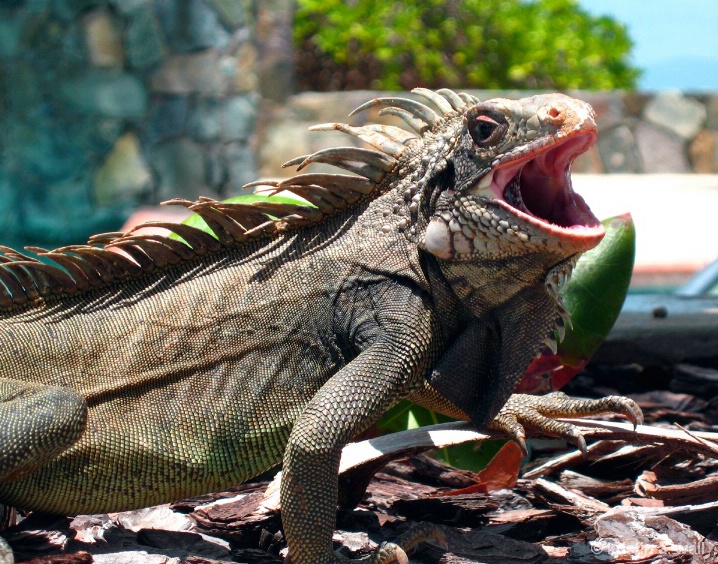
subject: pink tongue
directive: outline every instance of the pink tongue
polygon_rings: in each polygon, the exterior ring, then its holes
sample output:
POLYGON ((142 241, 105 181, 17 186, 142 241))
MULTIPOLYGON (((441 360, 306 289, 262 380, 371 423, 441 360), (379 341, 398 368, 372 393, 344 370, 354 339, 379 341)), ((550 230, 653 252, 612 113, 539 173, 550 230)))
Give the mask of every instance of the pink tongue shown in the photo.
POLYGON ((522 198, 528 210, 534 215, 546 221, 559 225, 566 226, 564 222, 566 209, 565 184, 558 182, 556 176, 547 176, 539 174, 532 174, 528 164, 522 175, 522 198))

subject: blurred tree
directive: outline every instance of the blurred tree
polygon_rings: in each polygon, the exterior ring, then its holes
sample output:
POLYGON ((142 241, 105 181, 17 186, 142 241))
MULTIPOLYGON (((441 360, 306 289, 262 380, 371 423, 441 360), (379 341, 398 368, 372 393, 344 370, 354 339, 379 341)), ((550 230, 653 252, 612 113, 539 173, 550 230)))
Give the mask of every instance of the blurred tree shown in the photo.
POLYGON ((608 17, 593 17, 580 8, 575 0, 305 0, 298 0, 294 31, 297 80, 301 90, 382 89, 405 89, 416 86, 433 87, 548 89, 586 88, 591 89, 634 88, 640 71, 627 62, 632 44, 623 25, 608 17))

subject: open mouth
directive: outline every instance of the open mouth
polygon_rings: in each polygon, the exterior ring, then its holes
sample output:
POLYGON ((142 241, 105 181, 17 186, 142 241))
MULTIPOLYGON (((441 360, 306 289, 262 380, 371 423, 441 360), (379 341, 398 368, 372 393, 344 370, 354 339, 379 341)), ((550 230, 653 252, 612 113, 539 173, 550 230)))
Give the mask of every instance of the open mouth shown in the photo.
POLYGON ((576 157, 587 150, 595 141, 596 135, 592 132, 580 132, 527 157, 516 159, 498 165, 475 185, 470 192, 475 195, 487 197, 525 222, 544 230, 578 233, 591 234, 602 227, 581 196, 574 192, 570 174, 571 164, 576 157))

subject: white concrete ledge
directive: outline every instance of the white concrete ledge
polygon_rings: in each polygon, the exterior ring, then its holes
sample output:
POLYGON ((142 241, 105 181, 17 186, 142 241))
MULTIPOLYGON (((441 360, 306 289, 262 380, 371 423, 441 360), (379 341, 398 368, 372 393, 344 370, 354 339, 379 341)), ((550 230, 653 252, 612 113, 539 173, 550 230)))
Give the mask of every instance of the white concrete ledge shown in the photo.
POLYGON ((606 174, 602 175, 584 174, 574 174, 574 189, 582 195, 597 216, 603 218, 629 212, 634 218, 637 234, 636 273, 665 272, 689 273, 701 268, 718 257, 718 174, 606 174))

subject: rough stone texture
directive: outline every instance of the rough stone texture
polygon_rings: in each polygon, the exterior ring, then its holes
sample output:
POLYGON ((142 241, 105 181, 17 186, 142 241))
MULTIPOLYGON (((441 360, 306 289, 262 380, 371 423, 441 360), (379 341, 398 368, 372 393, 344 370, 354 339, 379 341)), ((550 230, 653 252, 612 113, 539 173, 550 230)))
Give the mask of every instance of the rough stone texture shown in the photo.
POLYGON ((692 138, 701 128, 706 120, 707 112, 705 106, 696 100, 685 96, 681 92, 668 91, 657 94, 645 107, 644 113, 646 120, 662 127, 674 133, 683 139, 692 138))
POLYGON ((234 78, 234 89, 239 92, 257 91, 259 82, 256 69, 257 61, 257 48, 253 45, 249 43, 242 43, 236 51, 234 78))
POLYGON ((596 123, 600 129, 608 129, 616 126, 623 122, 627 113, 626 105, 621 92, 614 91, 602 92, 577 93, 577 97, 581 98, 591 104, 596 114, 596 123))
POLYGON ((195 199, 197 195, 216 196, 217 192, 210 190, 205 181, 205 163, 200 146, 188 139, 181 138, 165 142, 157 146, 153 154, 152 163, 157 175, 158 184, 157 193, 160 201, 176 197, 195 199))
POLYGON ((623 98, 628 117, 634 117, 638 118, 642 116, 646 106, 652 99, 650 94, 637 92, 623 92, 623 98))
POLYGON ((639 123, 636 127, 634 133, 638 150, 643 166, 642 171, 648 173, 683 173, 690 172, 683 141, 665 131, 648 123, 639 123))
POLYGON ((237 140, 247 141, 254 129, 254 123, 256 118, 257 100, 253 95, 239 95, 223 100, 219 100, 211 98, 203 100, 197 105, 190 119, 189 131, 194 138, 201 141, 220 140, 224 141, 237 140))
POLYGON ((46 89, 45 85, 40 83, 34 79, 32 69, 26 66, 14 65, 6 65, 4 76, 0 75, 0 81, 2 84, 2 90, 8 112, 16 116, 23 116, 36 115, 43 111, 39 108, 43 99, 43 93, 46 89))
POLYGON ((167 53, 167 49, 163 41, 161 28, 154 15, 153 10, 141 7, 132 13, 125 33, 127 54, 130 65, 135 68, 143 69, 160 62, 167 53))
POLYGON ((693 172, 698 173, 711 174, 718 169, 718 131, 704 129, 698 133, 688 147, 688 154, 693 172))
POLYGON ((18 211, 21 204, 18 202, 20 195, 14 188, 13 183, 3 171, 0 171, 0 224, 10 238, 14 236, 20 231, 18 211))
POLYGON ((606 172, 613 173, 636 173, 641 171, 641 161, 636 146, 636 142, 633 133, 629 127, 625 125, 621 125, 599 135, 598 148, 606 172))
POLYGON ((251 3, 246 0, 207 0, 211 4, 217 12, 222 20, 228 26, 234 28, 249 24, 249 8, 251 3))
POLYGON ((134 12, 140 9, 152 6, 154 0, 109 0, 110 5, 116 10, 126 15, 134 12))
POLYGON ((156 96, 154 103, 145 123, 146 127, 146 135, 149 141, 158 142, 165 140, 169 138, 178 137, 184 134, 188 118, 189 110, 191 104, 189 96, 182 95, 176 96, 172 95, 156 96))
POLYGON ((81 242, 92 232, 117 230, 133 207, 172 197, 224 196, 232 188, 255 178, 254 135, 257 110, 256 34, 252 26, 258 0, 25 0, 0 3, 0 184, 0 240, 16 246, 29 243, 43 246, 81 242))
POLYGON ((221 96, 226 94, 232 90, 236 72, 236 60, 230 56, 225 56, 217 50, 207 50, 196 53, 179 55, 166 59, 159 70, 154 75, 151 83, 153 92, 176 94, 195 94, 221 96))
POLYGON ((11 125, 12 145, 9 150, 16 166, 13 171, 16 179, 34 184, 41 178, 49 182, 58 182, 81 173, 82 169, 88 165, 88 157, 82 153, 81 147, 66 140, 63 131, 58 128, 36 128, 31 124, 20 122, 16 122, 11 125))
POLYGON ((89 59, 94 66, 103 67, 121 68, 124 63, 124 50, 116 23, 107 11, 103 9, 99 9, 86 14, 83 20, 89 59))
POLYGON ((165 35, 170 46, 179 53, 186 53, 213 48, 222 49, 229 44, 231 36, 221 23, 220 18, 216 11, 203 0, 184 0, 179 8, 174 0, 156 0, 156 5, 165 35))
POLYGON ((243 186, 248 183, 256 179, 256 166, 254 160, 254 152, 248 145, 238 142, 231 142, 222 147, 222 155, 226 163, 227 177, 227 185, 225 192, 227 197, 238 195, 244 193, 243 186))
POLYGON ((84 113, 118 117, 140 117, 147 111, 147 94, 144 86, 138 77, 124 73, 97 69, 88 71, 83 75, 60 84, 60 91, 65 101, 74 109, 84 113))
POLYGON ((149 191, 152 183, 152 176, 149 168, 142 156, 139 140, 134 133, 130 132, 120 137, 105 161, 98 170, 95 176, 94 191, 94 199, 97 204, 102 206, 116 203, 132 196, 136 196, 149 191))
POLYGON ((69 21, 91 8, 99 5, 104 2, 101 0, 53 0, 51 3, 53 9, 54 15, 63 20, 69 21))
POLYGON ((17 56, 20 43, 20 28, 15 21, 5 19, 7 20, 0 20, 0 59, 5 59, 17 56))
POLYGON ((295 1, 291 0, 273 0, 260 3, 257 18, 257 31, 260 47, 258 66, 260 91, 263 97, 276 102, 283 102, 295 92, 293 56, 292 31, 295 1))
POLYGON ((222 187, 222 191, 223 195, 227 196, 226 185, 228 172, 224 156, 224 147, 218 144, 214 144, 205 152, 205 177, 207 185, 222 187))

